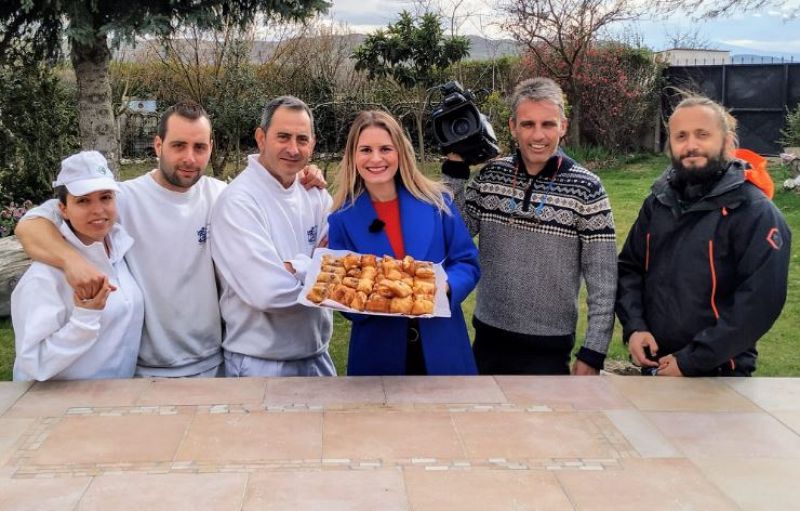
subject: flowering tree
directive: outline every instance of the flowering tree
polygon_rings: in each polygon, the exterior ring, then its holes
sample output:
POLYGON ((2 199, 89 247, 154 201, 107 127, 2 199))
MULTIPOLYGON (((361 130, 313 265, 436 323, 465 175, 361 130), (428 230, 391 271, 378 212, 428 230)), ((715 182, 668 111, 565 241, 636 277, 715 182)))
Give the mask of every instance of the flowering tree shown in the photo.
POLYGON ((596 41, 598 33, 610 24, 632 18, 635 12, 632 0, 506 0, 504 6, 507 17, 504 26, 518 42, 525 46, 529 57, 542 72, 542 75, 551 77, 561 84, 572 107, 571 114, 570 140, 576 145, 580 145, 580 126, 583 107, 578 74, 585 55, 596 41))
MULTIPOLYGON (((592 144, 601 146, 612 152, 621 152, 638 148, 643 132, 651 127, 655 116, 661 85, 661 68, 654 63, 646 51, 630 48, 621 44, 608 44, 589 48, 582 57, 573 75, 577 99, 583 107, 579 123, 571 112, 573 128, 580 131, 581 137, 592 144)), ((527 63, 531 74, 551 77, 558 81, 560 67, 565 65, 558 56, 542 50, 537 58, 528 58, 527 63), (547 62, 547 66, 540 65, 542 58, 547 62)))

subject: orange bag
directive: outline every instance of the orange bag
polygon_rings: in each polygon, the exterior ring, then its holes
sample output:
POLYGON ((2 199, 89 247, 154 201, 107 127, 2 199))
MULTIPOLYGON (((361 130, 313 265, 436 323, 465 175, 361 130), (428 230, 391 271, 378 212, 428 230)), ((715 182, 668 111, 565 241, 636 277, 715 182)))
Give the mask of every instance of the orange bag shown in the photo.
POLYGON ((745 170, 745 180, 750 181, 765 193, 769 199, 773 199, 774 195, 774 183, 766 168, 767 159, 750 150, 739 148, 734 151, 734 156, 739 159, 749 163, 750 167, 745 170))

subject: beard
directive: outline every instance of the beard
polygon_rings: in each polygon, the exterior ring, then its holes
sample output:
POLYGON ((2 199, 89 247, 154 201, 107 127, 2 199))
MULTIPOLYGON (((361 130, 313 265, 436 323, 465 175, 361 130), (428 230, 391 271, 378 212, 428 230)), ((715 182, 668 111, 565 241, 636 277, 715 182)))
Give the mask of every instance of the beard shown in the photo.
POLYGON ((718 154, 713 157, 696 151, 691 151, 678 157, 672 156, 671 160, 674 171, 669 183, 680 192, 689 187, 706 189, 710 185, 716 182, 724 173, 726 169, 727 162, 723 160, 724 149, 718 154), (688 167, 683 164, 682 159, 690 157, 696 157, 701 156, 706 157, 706 164, 700 167, 696 166, 688 167))
POLYGON ((159 160, 159 166, 162 175, 168 182, 174 186, 187 189, 191 188, 194 184, 198 182, 203 173, 200 168, 187 169, 190 170, 196 170, 197 172, 195 176, 189 179, 184 179, 179 176, 177 172, 179 167, 169 167, 163 160, 159 160))

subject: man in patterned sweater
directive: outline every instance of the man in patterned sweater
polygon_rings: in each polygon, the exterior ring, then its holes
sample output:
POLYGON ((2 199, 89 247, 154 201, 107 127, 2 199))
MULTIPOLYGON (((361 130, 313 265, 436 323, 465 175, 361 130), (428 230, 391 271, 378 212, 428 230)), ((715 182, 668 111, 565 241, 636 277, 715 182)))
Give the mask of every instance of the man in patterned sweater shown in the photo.
POLYGON ((562 89, 550 79, 534 78, 519 83, 510 100, 512 111, 509 126, 519 148, 514 154, 490 162, 467 184, 469 168, 458 155, 450 154, 442 167, 444 180, 454 190, 456 201, 473 235, 478 234, 482 277, 479 286, 473 322, 476 334, 473 349, 481 374, 568 374, 578 315, 578 295, 582 277, 587 286, 588 322, 585 341, 576 355, 573 374, 594 375, 602 368, 613 328, 616 281, 616 253, 614 224, 608 197, 598 177, 559 151, 559 142, 567 131, 562 89))

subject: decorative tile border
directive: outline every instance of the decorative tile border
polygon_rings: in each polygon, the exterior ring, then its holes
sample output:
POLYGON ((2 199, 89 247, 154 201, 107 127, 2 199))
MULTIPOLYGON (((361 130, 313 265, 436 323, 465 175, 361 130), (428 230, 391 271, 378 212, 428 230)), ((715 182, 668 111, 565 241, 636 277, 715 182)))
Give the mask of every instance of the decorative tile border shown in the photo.
MULTIPOLYGON (((48 465, 35 464, 30 461, 51 432, 61 421, 61 417, 40 418, 18 441, 19 448, 11 455, 6 465, 13 473, 15 478, 76 477, 133 472, 157 474, 162 473, 207 473, 279 471, 294 470, 373 470, 387 468, 417 468, 434 471, 485 469, 508 470, 585 471, 619 469, 619 459, 639 456, 624 437, 604 414, 595 412, 573 412, 589 419, 612 449, 614 456, 606 459, 512 459, 500 458, 478 459, 442 459, 422 457, 407 459, 364 459, 332 458, 297 460, 274 460, 259 462, 233 460, 224 462, 174 461, 135 463, 126 462, 114 463, 48 465)), ((419 404, 379 405, 369 404, 361 406, 288 405, 284 406, 248 405, 139 406, 119 407, 77 407, 68 409, 62 417, 88 417, 162 415, 202 415, 264 413, 285 413, 337 411, 344 410, 355 413, 372 410, 403 411, 437 411, 455 414, 495 412, 533 414, 557 412, 546 405, 484 404, 419 404)))

